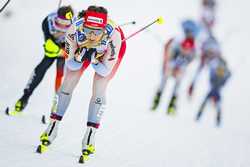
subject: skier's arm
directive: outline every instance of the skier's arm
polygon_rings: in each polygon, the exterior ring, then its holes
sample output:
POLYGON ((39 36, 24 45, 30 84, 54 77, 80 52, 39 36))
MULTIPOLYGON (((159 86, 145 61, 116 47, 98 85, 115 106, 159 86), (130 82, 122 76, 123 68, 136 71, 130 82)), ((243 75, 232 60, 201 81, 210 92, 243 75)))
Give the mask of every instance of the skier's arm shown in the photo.
POLYGON ((92 65, 95 71, 95 72, 104 77, 108 76, 111 72, 113 68, 113 67, 116 63, 121 45, 122 42, 120 33, 116 30, 115 31, 110 40, 108 43, 106 52, 105 53, 96 64, 95 59, 96 58, 92 57, 92 65))
POLYGON ((171 39, 165 44, 164 48, 163 61, 163 66, 162 71, 163 69, 163 73, 164 75, 167 70, 169 61, 171 56, 170 57, 171 50, 170 52, 171 48, 170 47, 173 41, 173 39, 171 39))
POLYGON ((47 17, 43 20, 42 24, 42 28, 44 35, 45 42, 43 46, 44 46, 44 51, 46 56, 50 58, 53 58, 58 57, 64 55, 64 52, 62 48, 63 47, 61 46, 65 44, 59 44, 55 42, 55 38, 53 36, 50 32, 49 28, 48 17, 47 17))
POLYGON ((68 57, 73 58, 75 57, 75 53, 78 47, 77 44, 76 39, 76 35, 74 34, 76 34, 74 25, 71 25, 71 26, 66 33, 65 40, 65 51, 68 57))
POLYGON ((225 84, 231 76, 231 73, 229 69, 227 68, 226 68, 224 76, 221 83, 222 86, 225 85, 225 84))
POLYGON ((50 32, 49 28, 48 17, 47 17, 43 20, 42 24, 42 28, 44 36, 44 40, 47 41, 49 39, 55 40, 53 36, 50 32))
POLYGON ((189 87, 188 92, 189 96, 192 96, 194 87, 195 87, 196 82, 204 66, 202 63, 201 63, 197 69, 195 73, 194 77, 189 87))

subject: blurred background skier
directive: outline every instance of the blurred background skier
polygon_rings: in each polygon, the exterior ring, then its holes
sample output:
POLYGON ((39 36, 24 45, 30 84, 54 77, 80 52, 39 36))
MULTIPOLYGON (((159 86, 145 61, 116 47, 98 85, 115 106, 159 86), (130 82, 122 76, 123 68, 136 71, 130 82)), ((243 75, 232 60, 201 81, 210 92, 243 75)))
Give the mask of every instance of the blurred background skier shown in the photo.
POLYGON ((199 76, 200 75, 202 70, 203 70, 206 65, 207 67, 211 60, 213 60, 213 59, 221 56, 221 51, 220 46, 217 40, 214 36, 210 35, 201 45, 200 57, 199 55, 198 57, 200 62, 198 67, 196 71, 193 79, 189 87, 188 91, 189 97, 192 97, 195 86, 199 76))
POLYGON ((41 143, 37 149, 37 153, 43 153, 54 140, 57 136, 58 126, 64 115, 67 109, 71 99, 73 91, 77 84, 84 70, 91 64, 95 71, 93 82, 92 95, 89 104, 87 126, 84 137, 82 141, 82 154, 78 162, 83 163, 89 159, 89 155, 95 153, 95 135, 106 107, 106 90, 110 80, 113 78, 121 62, 126 50, 126 42, 123 41, 124 37, 122 30, 112 21, 108 18, 108 12, 104 7, 98 6, 89 6, 85 12, 83 18, 76 21, 67 32, 65 48, 69 56, 68 60, 66 62, 66 72, 64 80, 59 92, 59 99, 56 112, 51 113, 50 122, 46 130, 42 134, 40 138, 41 143))
POLYGON ((173 113, 175 113, 176 107, 176 103, 178 95, 178 89, 180 85, 181 80, 187 66, 193 59, 195 57, 196 51, 196 47, 195 40, 197 35, 199 31, 199 29, 196 23, 192 20, 184 20, 181 25, 184 33, 184 37, 178 38, 173 38, 171 39, 165 44, 163 61, 162 70, 161 81, 153 101, 152 110, 156 110, 159 104, 161 96, 166 85, 167 80, 171 75, 175 80, 175 84, 169 104, 167 107, 167 112, 168 114, 173 113))
POLYGON ((200 29, 201 30, 199 36, 201 37, 199 37, 201 41, 209 37, 213 32, 214 27, 216 20, 216 11, 217 5, 216 0, 202 0, 201 3, 201 12, 200 19, 199 23, 200 29))
POLYGON ((217 113, 216 123, 218 127, 219 126, 221 122, 221 95, 220 91, 230 76, 231 75, 226 63, 221 54, 221 49, 219 43, 215 37, 213 36, 209 36, 202 44, 200 60, 200 63, 197 69, 194 77, 189 87, 188 91, 189 97, 192 97, 195 91, 195 90, 197 83, 198 78, 204 68, 204 67, 208 67, 210 75, 210 87, 211 87, 200 107, 198 113, 195 120, 199 120, 203 112, 204 108, 206 104, 209 99, 213 100, 214 103, 216 107, 217 113))
POLYGON ((65 56, 64 48, 65 44, 65 34, 68 29, 72 23, 72 19, 74 14, 73 10, 71 6, 62 6, 56 11, 58 12, 53 12, 46 16, 42 23, 42 28, 45 42, 43 46, 44 48, 44 56, 41 62, 37 65, 33 71, 20 99, 17 100, 13 109, 9 110, 7 107, 6 113, 10 115, 15 115, 21 112, 27 106, 29 99, 33 92, 41 82, 46 72, 52 64, 56 61, 56 68, 55 91, 55 96, 53 102, 52 110, 55 110, 56 105, 57 101, 57 95, 62 79, 64 70, 65 56))
POLYGON ((205 107, 208 101, 211 100, 213 101, 216 108, 217 115, 216 116, 216 125, 219 127, 221 124, 221 109, 221 103, 222 99, 221 94, 221 90, 231 75, 231 73, 225 60, 220 56, 216 56, 218 57, 214 57, 209 63, 209 78, 210 88, 200 107, 196 116, 196 117, 197 122, 201 117, 205 107))

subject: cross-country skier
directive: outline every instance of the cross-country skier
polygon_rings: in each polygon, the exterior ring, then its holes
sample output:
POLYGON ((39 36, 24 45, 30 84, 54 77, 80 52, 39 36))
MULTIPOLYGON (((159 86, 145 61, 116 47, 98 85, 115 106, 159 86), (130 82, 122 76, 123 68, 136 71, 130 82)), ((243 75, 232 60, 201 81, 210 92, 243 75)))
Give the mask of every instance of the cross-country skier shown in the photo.
POLYGON ((98 6, 89 6, 85 12, 83 18, 76 21, 67 32, 66 41, 66 51, 69 55, 69 58, 66 62, 66 72, 65 77, 59 92, 59 99, 56 112, 52 113, 50 117, 51 119, 47 129, 42 134, 40 138, 41 143, 38 147, 37 152, 41 153, 45 151, 49 145, 53 142, 57 135, 58 127, 66 111, 71 99, 73 91, 85 69, 91 64, 91 65, 95 71, 93 82, 92 96, 89 103, 88 115, 86 132, 82 141, 82 153, 79 162, 82 163, 89 159, 89 155, 95 153, 95 135, 106 107, 106 90, 110 80, 113 78, 124 56, 126 48, 126 44, 124 40, 123 42, 124 36, 120 27, 115 25, 115 23, 108 18, 108 12, 104 7, 98 6))
POLYGON ((196 53, 196 48, 195 39, 197 35, 199 30, 197 25, 194 21, 190 20, 186 20, 182 22, 182 27, 184 34, 184 38, 179 39, 179 38, 170 39, 166 44, 165 46, 163 64, 161 80, 160 85, 158 89, 154 98, 152 109, 153 110, 154 110, 158 107, 162 93, 166 84, 167 79, 171 76, 175 79, 175 84, 171 99, 169 104, 167 108, 167 112, 168 114, 173 113, 175 113, 176 107, 176 103, 178 94, 177 94, 180 84, 181 80, 186 68, 188 65, 193 59, 196 53))
POLYGON ((214 102, 216 109, 217 113, 216 120, 216 125, 219 127, 221 124, 221 97, 221 90, 231 75, 231 73, 229 69, 228 68, 226 61, 220 56, 221 57, 216 57, 212 60, 210 61, 209 66, 210 85, 210 89, 207 94, 200 107, 196 116, 196 118, 197 122, 200 118, 204 110, 206 103, 210 100, 212 100, 214 102))
POLYGON ((37 65, 33 71, 20 99, 16 103, 14 109, 9 111, 7 110, 7 114, 11 115, 15 115, 21 112, 27 106, 29 99, 33 92, 41 82, 46 72, 52 64, 56 61, 56 66, 57 66, 56 70, 55 91, 55 96, 53 100, 53 104, 52 109, 53 111, 55 109, 55 105, 57 101, 57 96, 58 90, 61 84, 62 77, 63 77, 65 58, 64 48, 65 42, 65 36, 66 32, 72 23, 72 18, 74 13, 71 6, 61 6, 57 11, 52 13, 45 17, 42 23, 42 28, 44 36, 45 41, 43 46, 44 48, 44 56, 41 62, 37 65))
POLYGON ((197 69, 194 77, 190 86, 189 85, 188 93, 190 97, 193 95, 194 87, 195 89, 196 82, 203 68, 208 65, 210 61, 217 57, 221 56, 221 52, 219 43, 218 42, 215 37, 211 35, 201 44, 201 49, 200 54, 202 55, 198 58, 200 58, 200 63, 197 69))

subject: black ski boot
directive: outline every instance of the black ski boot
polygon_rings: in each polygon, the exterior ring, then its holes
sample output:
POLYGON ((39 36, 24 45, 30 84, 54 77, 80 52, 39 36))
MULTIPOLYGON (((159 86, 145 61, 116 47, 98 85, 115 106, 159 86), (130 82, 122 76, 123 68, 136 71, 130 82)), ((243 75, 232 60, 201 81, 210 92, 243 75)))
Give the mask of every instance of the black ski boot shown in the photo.
POLYGON ((151 108, 151 110, 156 110, 159 104, 160 100, 160 99, 162 92, 158 91, 157 92, 154 98, 153 105, 151 108))

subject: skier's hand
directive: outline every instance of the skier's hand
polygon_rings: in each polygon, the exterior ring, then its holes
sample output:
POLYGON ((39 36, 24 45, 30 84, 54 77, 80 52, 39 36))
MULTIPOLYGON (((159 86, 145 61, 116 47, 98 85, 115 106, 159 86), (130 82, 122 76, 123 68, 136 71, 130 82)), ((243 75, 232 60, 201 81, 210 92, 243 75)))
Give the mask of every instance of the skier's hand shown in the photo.
POLYGON ((59 56, 61 55, 63 51, 59 45, 55 43, 52 39, 47 39, 44 45, 43 45, 45 53, 46 56, 50 58, 54 58, 59 56))
POLYGON ((99 44, 96 48, 95 46, 95 53, 92 54, 91 59, 91 63, 95 64, 99 64, 98 63, 103 61, 103 57, 107 51, 108 45, 108 41, 109 40, 105 39, 101 41, 100 46, 99 44))
POLYGON ((77 62, 81 63, 88 58, 86 56, 87 49, 84 47, 82 48, 77 48, 75 52, 74 60, 77 62))
POLYGON ((67 59, 68 57, 68 55, 64 49, 61 49, 60 52, 61 53, 57 56, 60 57, 67 59))
POLYGON ((106 53, 108 46, 108 40, 106 39, 103 40, 99 43, 101 44, 97 46, 96 49, 97 55, 102 55, 106 53))

